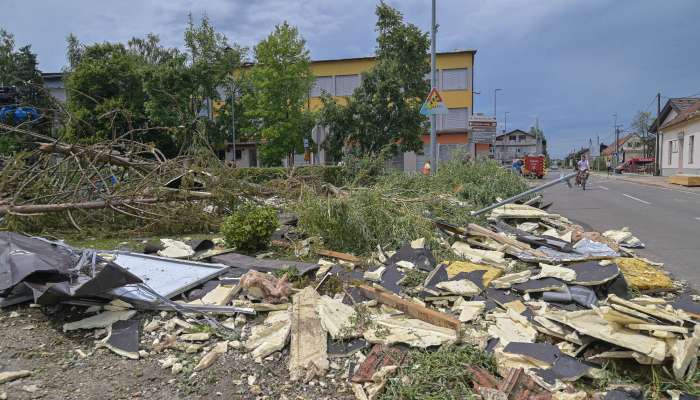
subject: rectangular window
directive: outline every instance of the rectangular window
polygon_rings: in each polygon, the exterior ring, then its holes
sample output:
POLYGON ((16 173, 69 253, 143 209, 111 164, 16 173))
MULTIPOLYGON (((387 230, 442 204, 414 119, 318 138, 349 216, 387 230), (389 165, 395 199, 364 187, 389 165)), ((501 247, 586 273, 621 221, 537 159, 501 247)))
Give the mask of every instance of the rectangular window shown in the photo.
POLYGON ((317 77, 311 91, 311 97, 320 97, 324 91, 330 95, 335 95, 334 79, 333 76, 321 76, 317 77))
POLYGON ((519 135, 519 141, 525 141, 526 139, 526 135, 519 135))
POLYGON ((460 68, 458 69, 446 69, 439 71, 441 72, 442 82, 441 88, 444 90, 466 90, 468 87, 468 70, 465 68, 460 68))
POLYGON ((446 130, 466 130, 467 128, 468 114, 469 116, 468 108, 450 108, 447 115, 441 116, 442 123, 441 129, 446 130))
POLYGON ((671 165, 672 158, 673 148, 674 141, 669 141, 668 144, 668 158, 667 156, 668 161, 668 165, 671 165))
POLYGON ((671 144, 671 149, 672 153, 677 153, 678 151, 678 141, 676 140, 674 140, 670 142, 671 144))
POLYGON ((694 135, 690 135, 688 139, 688 150, 689 156, 688 160, 689 165, 694 163, 694 135))
POLYGON ((354 89, 360 85, 360 75, 340 75, 335 77, 335 90, 336 88, 335 96, 349 96, 353 94, 354 89))

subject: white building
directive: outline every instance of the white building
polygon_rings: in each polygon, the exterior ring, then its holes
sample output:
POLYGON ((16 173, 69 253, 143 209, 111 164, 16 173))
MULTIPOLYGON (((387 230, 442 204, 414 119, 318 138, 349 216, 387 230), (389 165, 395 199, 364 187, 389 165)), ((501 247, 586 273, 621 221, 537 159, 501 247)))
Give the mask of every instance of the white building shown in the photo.
POLYGON ((535 134, 518 129, 506 133, 502 133, 496 136, 493 150, 495 159, 508 164, 516 158, 521 158, 527 155, 534 154, 543 154, 545 151, 544 146, 546 142, 537 137, 535 134))
POLYGON ((661 144, 659 155, 659 165, 662 176, 671 176, 679 173, 688 174, 700 174, 700 98, 674 98, 668 100, 659 116, 658 121, 654 121, 650 132, 654 133, 659 132, 659 140, 661 144))

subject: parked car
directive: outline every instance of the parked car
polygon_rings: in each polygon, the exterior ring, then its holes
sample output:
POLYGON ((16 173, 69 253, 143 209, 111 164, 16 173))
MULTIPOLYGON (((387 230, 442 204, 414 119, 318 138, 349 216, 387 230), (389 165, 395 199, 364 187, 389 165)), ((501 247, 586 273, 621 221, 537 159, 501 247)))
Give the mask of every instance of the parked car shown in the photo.
POLYGON ((619 165, 615 169, 615 173, 619 174, 626 173, 652 173, 653 171, 655 159, 654 157, 639 157, 630 159, 619 165))

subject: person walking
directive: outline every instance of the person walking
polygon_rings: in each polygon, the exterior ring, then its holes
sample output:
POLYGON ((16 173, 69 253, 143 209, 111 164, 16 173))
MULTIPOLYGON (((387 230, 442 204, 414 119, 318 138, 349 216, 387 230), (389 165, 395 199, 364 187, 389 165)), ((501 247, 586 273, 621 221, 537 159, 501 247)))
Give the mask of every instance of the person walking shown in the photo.
POLYGON ((606 165, 607 175, 610 175, 612 170, 612 164, 610 159, 606 159, 606 165))

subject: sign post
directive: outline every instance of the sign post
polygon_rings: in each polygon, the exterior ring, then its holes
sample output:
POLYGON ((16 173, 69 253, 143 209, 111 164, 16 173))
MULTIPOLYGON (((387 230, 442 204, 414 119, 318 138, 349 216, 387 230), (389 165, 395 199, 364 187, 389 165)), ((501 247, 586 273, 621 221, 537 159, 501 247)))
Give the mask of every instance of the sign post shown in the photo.
POLYGON ((432 165, 432 173, 436 173, 438 166, 437 155, 437 151, 436 119, 438 115, 444 115, 448 114, 448 110, 441 97, 437 89, 433 87, 427 97, 420 110, 420 114, 431 117, 431 130, 430 157, 432 165))
MULTIPOLYGON (((469 134, 469 140, 471 144, 482 143, 490 144, 493 148, 495 142, 495 138, 497 126, 497 122, 495 117, 489 117, 481 115, 471 115, 468 120, 469 134)), ((476 159, 476 146, 474 146, 474 159, 476 159)))

